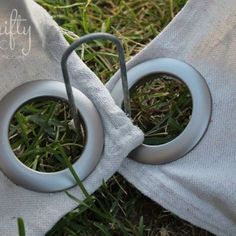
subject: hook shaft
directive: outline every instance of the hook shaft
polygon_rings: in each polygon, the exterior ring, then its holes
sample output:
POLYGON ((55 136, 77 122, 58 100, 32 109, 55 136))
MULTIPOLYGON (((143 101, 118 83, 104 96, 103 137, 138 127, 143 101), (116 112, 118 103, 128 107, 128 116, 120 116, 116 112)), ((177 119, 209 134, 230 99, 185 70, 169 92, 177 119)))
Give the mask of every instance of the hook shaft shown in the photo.
POLYGON ((73 93, 68 71, 67 64, 68 59, 72 52, 82 45, 82 44, 87 43, 91 41, 100 39, 103 40, 108 40, 112 42, 116 45, 118 51, 121 75, 122 83, 124 98, 124 111, 126 112, 127 116, 131 117, 130 95, 129 92, 127 75, 127 71, 126 67, 124 50, 121 41, 116 37, 110 34, 106 33, 94 33, 83 36, 71 44, 64 53, 62 57, 61 64, 64 80, 70 105, 72 110, 72 114, 74 121, 75 126, 78 131, 79 129, 80 124, 79 119, 73 93))

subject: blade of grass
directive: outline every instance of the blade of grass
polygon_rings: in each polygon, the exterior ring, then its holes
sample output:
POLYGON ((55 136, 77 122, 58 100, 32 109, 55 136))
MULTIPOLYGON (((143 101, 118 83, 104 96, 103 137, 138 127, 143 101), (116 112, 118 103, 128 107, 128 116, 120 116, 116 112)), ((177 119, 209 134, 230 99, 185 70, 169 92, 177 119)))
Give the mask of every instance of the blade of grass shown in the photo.
POLYGON ((24 222, 22 218, 18 218, 17 221, 18 226, 18 230, 19 236, 25 236, 26 235, 25 232, 25 227, 24 222))

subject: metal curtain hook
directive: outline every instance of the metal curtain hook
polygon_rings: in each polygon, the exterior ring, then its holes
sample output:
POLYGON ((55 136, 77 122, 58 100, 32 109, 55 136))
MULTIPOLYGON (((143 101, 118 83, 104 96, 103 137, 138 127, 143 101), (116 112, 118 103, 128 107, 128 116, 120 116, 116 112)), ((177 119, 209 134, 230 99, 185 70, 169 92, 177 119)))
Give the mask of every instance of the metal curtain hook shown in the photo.
POLYGON ((108 40, 112 42, 116 45, 118 51, 119 59, 121 74, 123 92, 124 100, 124 109, 126 113, 130 118, 131 116, 130 97, 129 92, 127 76, 127 72, 125 60, 124 50, 121 41, 116 37, 110 34, 106 33, 91 33, 91 34, 83 36, 71 44, 68 48, 64 53, 62 57, 61 64, 64 80, 68 96, 70 107, 71 105, 73 120, 74 118, 74 123, 77 131, 79 127, 79 116, 78 116, 71 85, 68 71, 67 64, 68 59, 72 52, 83 44, 91 41, 100 39, 104 40, 108 40))

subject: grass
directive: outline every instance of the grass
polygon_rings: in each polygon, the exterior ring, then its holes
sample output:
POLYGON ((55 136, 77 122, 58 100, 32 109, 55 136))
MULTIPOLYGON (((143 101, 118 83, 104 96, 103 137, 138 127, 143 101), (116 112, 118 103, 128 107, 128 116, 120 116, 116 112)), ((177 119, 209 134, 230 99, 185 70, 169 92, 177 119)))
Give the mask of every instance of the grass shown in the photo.
POLYGON ((71 113, 68 104, 62 101, 49 98, 40 99, 34 100, 20 108, 15 115, 10 125, 9 140, 12 148, 15 154, 19 159, 19 160, 32 169, 43 172, 56 172, 65 169, 65 163, 62 157, 63 155, 67 156, 70 162, 73 163, 80 157, 86 140, 85 129, 82 123, 78 134, 73 130, 71 123, 71 113))
POLYGON ((169 142, 178 136, 184 129, 187 125, 191 116, 192 110, 192 98, 187 86, 178 80, 170 76, 166 75, 154 74, 145 78, 132 87, 131 92, 131 101, 132 115, 134 124, 140 127, 145 134, 145 138, 144 143, 150 145, 157 145, 169 142))
MULTIPOLYGON (((90 235, 135 235, 139 236, 146 235, 151 236, 158 235, 162 236, 175 235, 210 235, 210 234, 180 219, 141 194, 120 176, 116 174, 82 204, 75 196, 67 195, 74 201, 78 202, 81 206, 64 216, 46 235, 90 235)), ((123 40, 127 60, 137 53, 161 31, 184 5, 187 0, 107 0, 88 1, 76 0, 36 0, 51 14, 61 27, 63 33, 68 41, 72 42, 80 36, 90 33, 100 31, 114 34, 123 40)), ((22 162, 35 170, 51 172, 65 168, 62 157, 67 156, 69 165, 79 158, 83 148, 85 137, 83 126, 78 137, 73 131, 69 122, 71 118, 67 104, 61 102, 49 100, 34 101, 20 108, 12 120, 9 136, 12 148, 22 162)), ((156 75, 156 79, 143 84, 137 84, 131 92, 132 111, 134 123, 140 126, 146 135, 145 142, 149 144, 159 144, 169 141, 177 136, 185 128, 191 115, 191 97, 186 87, 177 81, 170 81, 170 77, 163 75, 156 75)), ((80 48, 77 52, 84 61, 99 77, 105 83, 114 73, 118 68, 118 60, 115 46, 108 42, 100 42, 96 41, 80 48)))

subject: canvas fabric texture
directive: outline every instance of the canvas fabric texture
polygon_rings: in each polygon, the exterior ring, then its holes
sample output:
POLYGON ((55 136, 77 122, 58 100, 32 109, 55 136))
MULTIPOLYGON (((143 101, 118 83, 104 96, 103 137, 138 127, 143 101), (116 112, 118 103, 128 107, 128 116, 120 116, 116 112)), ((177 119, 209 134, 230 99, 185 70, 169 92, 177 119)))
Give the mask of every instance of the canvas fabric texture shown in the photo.
MULTIPOLYGON (((207 132, 199 144, 183 158, 171 163, 159 166, 141 164, 131 160, 125 159, 119 171, 122 175, 144 194, 182 218, 217 235, 236 236, 236 108, 236 0, 189 0, 187 4, 160 35, 156 38, 128 63, 128 69, 149 59, 166 57, 179 59, 188 63, 198 70, 206 80, 212 94, 213 104, 212 118, 207 132)), ((119 78, 117 73, 106 86, 111 90, 119 78)))
MULTIPOLYGON (((0 101, 5 95, 18 86, 29 81, 36 80, 46 80, 46 79, 62 81, 62 74, 60 64, 60 60, 63 52, 68 46, 58 26, 52 19, 46 11, 32 0, 0 0, 0 69, 1 73, 0 80, 0 101), (13 23, 16 18, 16 11, 13 9, 17 9, 17 16, 21 15, 21 20, 17 33, 17 23, 13 23), (14 32, 11 40, 9 34, 10 26, 14 32), (10 25, 10 16, 12 16, 12 24, 10 25), (25 28, 25 34, 22 33, 25 28), (12 44, 10 49, 10 40, 12 44)), ((85 65, 74 53, 69 62, 69 68, 74 86, 78 88, 92 100, 96 107, 101 117, 103 123, 105 136, 105 146, 101 159, 96 168, 85 180, 84 184, 88 192, 92 193, 101 185, 103 181, 111 177, 117 170, 128 153, 143 141, 143 134, 126 116, 115 104, 108 91, 96 76, 85 65)), ((62 216, 76 207, 78 204, 68 197, 64 192, 47 194, 30 191, 18 186, 13 183, 0 171, 0 235, 5 236, 9 236, 18 235, 17 226, 17 217, 22 217, 25 223, 27 235, 44 235, 62 216)), ((69 192, 82 200, 83 196, 78 186, 74 188, 69 192)))
MULTIPOLYGON (((106 145, 103 157, 95 171, 86 179, 85 184, 89 192, 93 192, 100 184, 102 179, 107 179, 118 169, 121 174, 147 196, 184 219, 217 235, 236 235, 236 179, 235 175, 236 165, 236 134, 235 130, 236 118, 235 110, 236 106, 236 57, 235 53, 236 39, 236 2, 232 0, 189 0, 186 6, 158 37, 128 63, 128 69, 151 58, 170 57, 182 60, 193 66, 205 77, 211 92, 213 100, 213 110, 212 117, 208 130, 199 144, 182 159, 162 166, 144 165, 125 158, 129 151, 142 142, 142 136, 130 123, 123 114, 114 104, 108 93, 93 73, 74 55, 70 63, 73 79, 73 85, 81 89, 89 98, 93 100, 102 116, 106 133, 106 145), (130 135, 123 135, 129 126, 130 135), (113 129, 124 125, 124 129, 113 129)), ((1 77, 0 99, 10 91, 21 84, 34 79, 62 79, 59 62, 61 54, 67 45, 56 25, 41 7, 29 0, 25 1, 10 0, 6 2, 0 0, 0 23, 9 18, 9 14, 12 8, 18 8, 21 15, 28 19, 26 25, 32 24, 32 44, 31 53, 27 56, 22 58, 8 59, 2 56, 10 57, 8 52, 2 50, 0 59, 1 77)), ((64 193, 50 194, 41 194, 29 191, 15 185, 0 173, 0 235, 17 235, 16 217, 24 217, 28 235, 43 235, 64 214, 77 205, 64 195, 64 193)), ((119 78, 118 72, 107 85, 108 90, 112 88, 119 78)), ((82 197, 77 187, 71 192, 82 197)))

